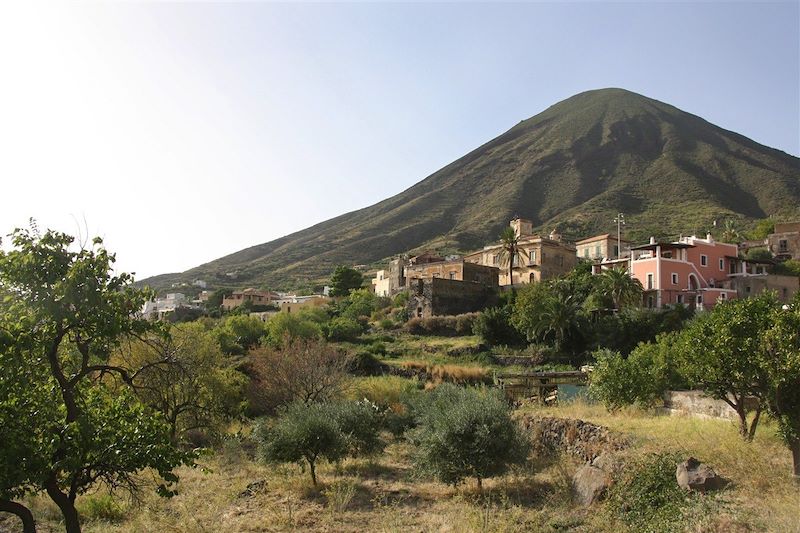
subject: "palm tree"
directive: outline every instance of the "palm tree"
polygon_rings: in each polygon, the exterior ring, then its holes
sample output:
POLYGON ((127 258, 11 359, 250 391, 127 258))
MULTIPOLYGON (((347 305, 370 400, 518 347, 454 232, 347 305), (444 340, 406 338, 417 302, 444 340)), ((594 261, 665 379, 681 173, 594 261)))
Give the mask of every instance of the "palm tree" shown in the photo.
POLYGON ((641 302, 643 288, 641 283, 638 279, 631 277, 626 269, 605 269, 600 276, 598 287, 599 294, 611 300, 614 308, 619 310, 628 305, 634 305, 641 302))
POLYGON ((508 271, 509 285, 513 285, 513 269, 517 258, 526 259, 527 255, 524 249, 520 248, 520 238, 512 227, 509 226, 504 229, 500 236, 501 251, 499 255, 501 264, 508 264, 508 271))
POLYGON ((722 242, 733 243, 737 243, 737 244, 743 240, 741 233, 738 230, 733 219, 726 219, 722 229, 721 238, 722 242))
POLYGON ((539 313, 538 320, 533 329, 535 336, 543 340, 551 336, 554 340, 554 346, 557 351, 561 350, 565 341, 577 327, 580 310, 580 304, 574 296, 556 291, 543 302, 539 313))

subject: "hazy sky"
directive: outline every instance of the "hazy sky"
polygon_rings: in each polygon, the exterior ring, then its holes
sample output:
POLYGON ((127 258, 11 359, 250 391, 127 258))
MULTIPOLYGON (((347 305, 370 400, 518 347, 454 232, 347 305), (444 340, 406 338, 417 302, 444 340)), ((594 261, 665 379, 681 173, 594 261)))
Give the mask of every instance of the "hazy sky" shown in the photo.
POLYGON ((622 87, 672 104, 764 144, 800 155, 800 10, 797 3, 685 3, 379 4, 153 3, 46 5, 23 1, 1 4, 0 19, 0 235, 37 217, 40 226, 101 236, 117 255, 119 269, 137 272, 137 278, 186 269, 246 247, 262 243, 396 194, 520 121, 575 93, 601 87, 622 87))

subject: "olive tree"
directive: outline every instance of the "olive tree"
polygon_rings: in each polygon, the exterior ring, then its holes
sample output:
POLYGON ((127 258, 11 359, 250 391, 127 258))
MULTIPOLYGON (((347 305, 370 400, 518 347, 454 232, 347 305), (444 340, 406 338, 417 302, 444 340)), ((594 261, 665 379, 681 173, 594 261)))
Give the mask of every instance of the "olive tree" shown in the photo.
POLYGON ((456 485, 468 477, 475 478, 479 489, 483 488, 481 480, 505 473, 511 465, 523 463, 527 458, 529 444, 519 427, 511 417, 511 409, 498 391, 481 390, 444 384, 425 396, 416 408, 419 424, 413 439, 418 445, 419 463, 422 468, 444 483, 456 485))
POLYGON ((151 293, 133 288, 130 274, 113 274, 114 256, 105 249, 100 238, 76 250, 72 236, 52 231, 40 234, 34 226, 31 230, 15 230, 11 237, 12 249, 0 253, 0 290, 11 297, 0 313, 0 355, 16 371, 2 373, 0 381, 0 411, 2 431, 0 498, 16 497, 27 492, 45 491, 61 511, 67 533, 79 532, 81 528, 75 498, 100 482, 110 487, 136 488, 136 472, 152 467, 166 481, 160 488, 161 494, 170 494, 169 484, 177 480, 172 471, 175 466, 193 462, 193 454, 181 452, 171 444, 167 427, 126 389, 111 392, 101 377, 112 373, 125 383, 131 383, 138 370, 111 364, 110 357, 124 338, 155 332, 159 326, 136 317, 151 293))

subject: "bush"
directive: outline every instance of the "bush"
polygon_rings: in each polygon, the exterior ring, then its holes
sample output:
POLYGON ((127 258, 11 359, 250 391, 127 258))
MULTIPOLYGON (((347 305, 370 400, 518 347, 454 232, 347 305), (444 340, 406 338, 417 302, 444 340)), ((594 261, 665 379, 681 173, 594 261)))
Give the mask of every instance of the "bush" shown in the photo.
POLYGON ((510 408, 499 392, 458 387, 450 385, 441 385, 421 399, 416 407, 419 426, 413 438, 418 443, 419 465, 439 480, 455 486, 467 477, 474 477, 481 488, 483 479, 502 474, 513 464, 520 464, 526 460, 529 447, 526 437, 511 417, 510 408))
POLYGON ((349 364, 348 358, 334 347, 318 341, 295 340, 278 349, 263 347, 250 352, 248 370, 251 378, 248 390, 248 397, 252 416, 271 413, 279 407, 296 401, 307 403, 327 401, 336 397, 343 391, 347 377, 346 371, 349 364))
POLYGON ((413 318, 409 320, 404 327, 405 331, 412 334, 419 335, 458 336, 470 335, 474 328, 474 323, 479 313, 469 313, 465 314, 452 316, 436 316, 425 318, 413 318))
POLYGON ((334 341, 355 341, 364 330, 359 322, 352 318, 342 316, 332 319, 328 326, 328 339, 334 341))
POLYGON ((677 464, 683 460, 680 455, 673 453, 648 454, 625 469, 623 475, 610 489, 608 505, 612 513, 630 527, 634 531, 657 531, 661 532, 684 531, 683 517, 693 503, 691 493, 686 492, 677 485, 675 475, 677 464))
POLYGON ((486 310, 479 314, 474 321, 473 330, 474 334, 480 336, 483 342, 489 346, 508 345, 516 345, 524 343, 524 339, 514 327, 511 323, 511 309, 507 307, 494 307, 486 310))
POLYGON ((311 320, 305 319, 298 313, 297 315, 289 313, 280 312, 269 319, 266 325, 270 342, 274 346, 279 346, 288 341, 293 341, 297 339, 311 340, 312 339, 321 339, 323 335, 322 327, 317 323, 311 320))
POLYGON ((355 402, 347 401, 333 403, 326 406, 329 415, 338 425, 345 438, 348 454, 353 457, 370 456, 382 451, 384 446, 378 435, 378 430, 382 425, 382 417, 379 406, 367 400, 360 400, 355 402))
POLYGON ((359 351, 349 359, 347 369, 352 374, 360 376, 374 376, 382 374, 383 370, 383 366, 381 362, 376 359, 372 353, 365 351, 359 351))
POLYGON ((675 340, 674 335, 661 335, 656 343, 641 343, 626 360, 618 353, 604 348, 593 353, 596 361, 589 388, 591 394, 605 405, 608 410, 615 410, 626 405, 638 405, 644 407, 649 407, 661 402, 665 391, 672 389, 685 387, 685 381, 679 374, 672 356, 675 340))
POLYGON ((108 522, 117 522, 122 521, 125 517, 126 512, 124 507, 110 494, 97 494, 88 496, 81 500, 77 505, 80 515, 89 520, 100 520, 108 522))
POLYGON ((419 382, 397 376, 381 376, 365 378, 358 381, 351 389, 349 397, 355 399, 365 399, 378 406, 383 413, 383 426, 395 436, 400 436, 408 429, 414 425, 413 405, 421 392, 419 388, 419 382))

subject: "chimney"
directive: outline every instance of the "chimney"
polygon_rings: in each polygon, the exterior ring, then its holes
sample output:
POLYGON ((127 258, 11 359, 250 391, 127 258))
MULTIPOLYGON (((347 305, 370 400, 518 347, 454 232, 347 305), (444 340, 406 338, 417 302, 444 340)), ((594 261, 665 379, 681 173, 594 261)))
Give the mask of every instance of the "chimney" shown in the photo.
POLYGON ((714 242, 713 237, 711 233, 707 233, 706 238, 707 241, 711 243, 712 242, 714 242))
POLYGON ((656 240, 654 236, 651 236, 649 242, 649 244, 656 244, 656 240))

